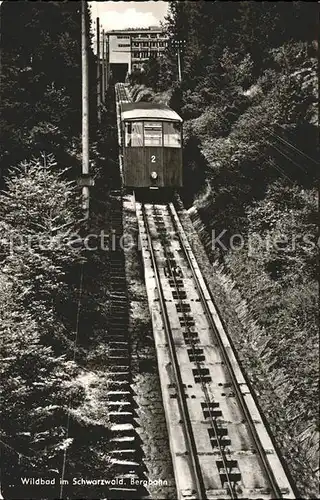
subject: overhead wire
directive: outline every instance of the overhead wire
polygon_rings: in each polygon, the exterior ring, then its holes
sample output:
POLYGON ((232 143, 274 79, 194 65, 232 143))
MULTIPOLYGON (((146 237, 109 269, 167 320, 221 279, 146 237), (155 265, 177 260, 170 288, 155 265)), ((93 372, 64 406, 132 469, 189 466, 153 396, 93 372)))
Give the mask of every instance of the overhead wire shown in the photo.
POLYGON ((34 457, 33 457, 26 455, 25 454, 18 451, 13 447, 7 443, 0 439, 0 443, 1 443, 7 448, 11 450, 17 455, 18 455, 19 463, 22 456, 24 458, 29 462, 32 462, 34 457))
POLYGON ((284 152, 282 151, 273 144, 270 142, 269 141, 269 145, 277 151, 283 156, 286 158, 296 166, 302 171, 305 173, 307 173, 307 170, 303 167, 297 163, 289 156, 284 152))
POLYGON ((277 137, 283 142, 284 142, 290 147, 296 151, 298 151, 301 155, 306 157, 307 159, 311 161, 316 165, 318 165, 318 163, 315 159, 308 155, 307 154, 305 151, 303 151, 292 144, 292 142, 290 142, 279 135, 272 131, 267 127, 266 127, 269 131, 272 134, 277 137))
POLYGON ((294 180, 289 177, 281 168, 278 164, 277 165, 273 159, 270 159, 266 161, 272 166, 279 172, 282 177, 284 177, 289 180, 290 183, 294 184, 294 180))
POLYGON ((308 171, 310 163, 308 164, 305 158, 304 158, 297 152, 288 146, 284 143, 281 142, 279 138, 277 138, 277 144, 280 150, 287 154, 291 158, 296 158, 299 163, 301 169, 305 170, 306 174, 308 171))
MULTIPOLYGON (((77 343, 79 327, 79 323, 81 306, 81 302, 83 287, 84 264, 83 261, 80 265, 80 275, 79 294, 77 306, 76 324, 75 331, 75 335, 73 353, 73 360, 75 363, 76 355, 77 343)), ((62 470, 60 484, 61 484, 60 493, 60 499, 63 499, 63 494, 64 480, 66 468, 68 446, 65 446, 64 450, 62 470)), ((68 409, 68 413, 66 431, 66 440, 69 438, 70 422, 71 403, 72 399, 72 395, 71 392, 69 396, 68 409)))
MULTIPOLYGON (((292 163, 305 173, 308 173, 308 166, 306 165, 302 165, 295 162, 288 154, 295 152, 303 156, 304 154, 303 152, 289 143, 287 143, 287 141, 282 140, 282 138, 276 134, 272 134, 272 132, 270 132, 277 140, 283 142, 283 144, 287 146, 287 150, 283 149, 279 149, 275 144, 268 143, 283 156, 284 156, 292 163), (289 147, 293 151, 287 151, 289 147)), ((279 144, 279 147, 285 147, 281 144, 279 144)), ((310 158, 310 160, 314 163, 316 162, 310 158)))
POLYGON ((314 159, 308 155, 303 151, 295 146, 290 142, 284 139, 284 138, 277 134, 268 127, 265 127, 273 136, 279 138, 277 139, 284 143, 289 147, 297 152, 301 155, 313 162, 314 164, 318 165, 318 162, 314 159))
MULTIPOLYGON (((278 148, 275 144, 270 141, 267 141, 269 145, 298 168, 305 174, 309 173, 308 172, 307 169, 303 166, 294 161, 286 152, 278 148)), ((281 141, 283 140, 282 139, 279 135, 273 132, 269 127, 265 127, 266 130, 274 137, 281 141)), ((305 154, 300 150, 292 145, 288 142, 284 140, 283 141, 283 142, 287 143, 287 146, 297 150, 299 152, 303 155, 305 154)), ((288 179, 290 178, 283 172, 282 171, 282 175, 283 175, 288 179)))

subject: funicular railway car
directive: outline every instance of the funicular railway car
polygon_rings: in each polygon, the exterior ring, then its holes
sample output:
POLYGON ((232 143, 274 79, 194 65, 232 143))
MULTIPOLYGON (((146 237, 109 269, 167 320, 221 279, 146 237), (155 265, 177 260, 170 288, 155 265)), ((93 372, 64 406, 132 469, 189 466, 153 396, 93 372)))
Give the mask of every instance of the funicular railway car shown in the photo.
POLYGON ((165 104, 142 102, 136 103, 121 103, 121 127, 123 151, 123 170, 124 186, 129 188, 164 189, 176 189, 182 187, 182 120, 179 115, 165 104))

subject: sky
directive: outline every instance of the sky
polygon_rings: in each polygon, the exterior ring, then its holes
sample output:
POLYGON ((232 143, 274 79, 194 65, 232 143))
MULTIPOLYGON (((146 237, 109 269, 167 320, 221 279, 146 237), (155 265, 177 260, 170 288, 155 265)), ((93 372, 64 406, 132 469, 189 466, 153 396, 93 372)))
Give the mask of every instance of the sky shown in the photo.
POLYGON ((96 17, 100 17, 100 23, 101 29, 107 30, 120 29, 125 29, 129 27, 146 27, 156 25, 160 26, 160 21, 163 21, 167 13, 169 3, 162 1, 150 1, 139 2, 133 1, 121 1, 117 2, 109 1, 101 1, 103 2, 91 1, 88 2, 91 7, 93 25, 95 26, 96 17))
MULTIPOLYGON (((167 14, 169 3, 165 1, 156 1, 148 0, 143 2, 135 1, 87 1, 91 8, 92 18, 92 30, 95 35, 96 18, 99 17, 101 30, 124 29, 129 28, 140 27, 159 26, 167 14)), ((94 35, 93 42, 95 46, 95 37, 94 35)), ((3 2, 0 0, 0 5, 3 2)))

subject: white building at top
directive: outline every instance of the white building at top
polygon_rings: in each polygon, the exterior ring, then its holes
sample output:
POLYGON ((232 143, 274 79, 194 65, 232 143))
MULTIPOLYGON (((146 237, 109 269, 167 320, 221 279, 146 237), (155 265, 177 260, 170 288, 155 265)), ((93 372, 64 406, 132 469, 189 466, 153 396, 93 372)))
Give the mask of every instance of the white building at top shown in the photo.
POLYGON ((147 28, 135 28, 123 30, 114 30, 106 32, 107 38, 107 48, 108 68, 113 72, 121 67, 123 71, 131 73, 134 69, 140 69, 144 63, 151 57, 160 57, 165 50, 167 45, 167 37, 160 27, 152 26, 147 28))

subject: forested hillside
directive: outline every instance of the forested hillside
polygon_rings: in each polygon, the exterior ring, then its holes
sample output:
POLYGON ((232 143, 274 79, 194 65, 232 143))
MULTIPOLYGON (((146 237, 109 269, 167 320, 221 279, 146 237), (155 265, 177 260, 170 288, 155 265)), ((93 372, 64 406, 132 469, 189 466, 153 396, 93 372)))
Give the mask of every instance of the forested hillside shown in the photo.
POLYGON ((250 340, 257 359, 252 371, 264 408, 272 421, 275 406, 284 416, 282 423, 276 422, 273 429, 303 497, 317 496, 317 486, 319 439, 318 401, 317 256, 317 103, 318 99, 317 60, 317 30, 318 6, 309 2, 201 2, 171 2, 166 27, 171 42, 181 40, 182 82, 178 81, 176 44, 172 43, 164 59, 150 61, 142 75, 132 75, 133 97, 139 100, 160 99, 168 103, 184 117, 184 164, 185 202, 196 207, 212 241, 212 257, 240 291, 257 326, 256 337, 250 340), (256 368, 262 363, 264 373, 274 390, 274 401, 265 400, 263 377, 256 368))
MULTIPOLYGON (((238 339, 239 355, 248 358, 249 375, 278 444, 288 464, 302 498, 317 498, 319 467, 318 371, 317 200, 317 59, 318 5, 310 2, 189 2, 171 2, 166 28, 171 42, 181 41, 182 82, 178 81, 176 45, 170 44, 165 58, 150 60, 144 73, 132 73, 133 98, 168 102, 184 118, 184 200, 187 207, 196 207, 208 234, 222 237, 210 247, 214 268, 229 279, 246 304, 255 328, 246 338, 238 339)), ((104 403, 107 382, 106 321, 108 310, 107 254, 85 253, 73 236, 83 231, 76 180, 81 171, 81 83, 80 2, 2 2, 1 7, 0 166, 0 262, 1 408, 1 490, 5 498, 46 498, 51 495, 60 496, 59 480, 63 477, 103 477, 109 466, 109 420, 105 418, 104 403), (55 480, 55 488, 25 489, 20 477, 45 477, 55 480)), ((117 167, 116 125, 113 87, 108 89, 108 113, 103 113, 99 136, 96 121, 96 80, 95 57, 89 49, 91 159, 97 160, 95 144, 100 139, 101 162, 91 169, 101 180, 91 204, 98 214, 95 230, 105 229, 109 208, 105 188, 117 167)), ((71 487, 63 493, 70 498, 86 498, 84 488, 71 487)), ((91 14, 87 12, 88 39, 91 14)))
MULTIPOLYGON (((98 362, 94 373, 87 364, 89 336, 86 323, 83 319, 95 314, 95 301, 88 291, 89 283, 87 270, 90 260, 81 247, 82 230, 79 191, 75 181, 81 172, 81 19, 79 2, 5 2, 1 6, 1 32, 0 177, 0 322, 1 348, 1 492, 5 498, 60 498, 59 478, 83 476, 87 472, 100 476, 107 470, 107 459, 97 446, 91 447, 90 440, 97 441, 98 434, 103 452, 108 448, 104 438, 109 426, 95 410, 95 400, 99 391, 98 362), (50 479, 52 485, 23 485, 20 477, 50 479)), ((90 124, 92 141, 96 139, 96 101, 95 60, 90 48, 90 124)), ((85 497, 86 493, 79 487, 72 486, 63 496, 85 497)))

